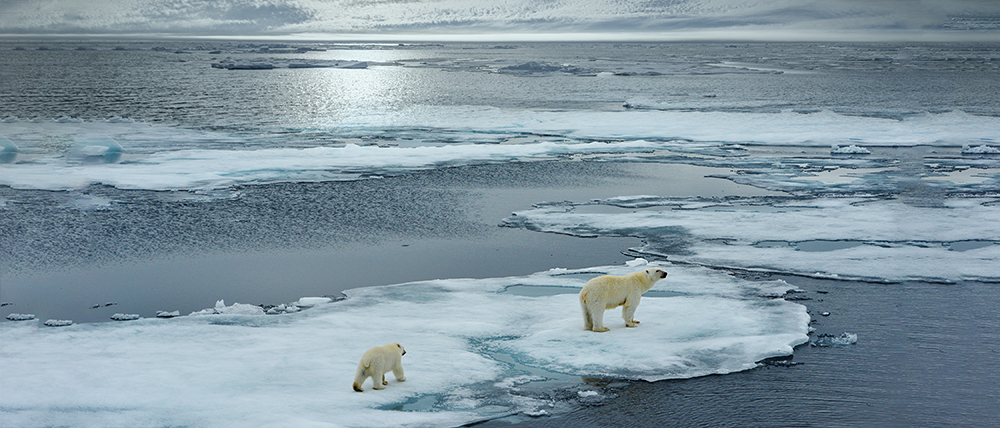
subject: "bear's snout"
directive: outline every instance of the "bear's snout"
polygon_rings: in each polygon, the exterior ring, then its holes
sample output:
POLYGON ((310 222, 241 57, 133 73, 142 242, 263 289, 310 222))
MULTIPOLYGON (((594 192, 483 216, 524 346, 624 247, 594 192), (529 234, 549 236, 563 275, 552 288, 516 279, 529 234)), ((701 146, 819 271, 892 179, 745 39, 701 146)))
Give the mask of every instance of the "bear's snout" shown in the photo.
POLYGON ((665 271, 659 270, 660 278, 666 278, 667 274, 665 271))

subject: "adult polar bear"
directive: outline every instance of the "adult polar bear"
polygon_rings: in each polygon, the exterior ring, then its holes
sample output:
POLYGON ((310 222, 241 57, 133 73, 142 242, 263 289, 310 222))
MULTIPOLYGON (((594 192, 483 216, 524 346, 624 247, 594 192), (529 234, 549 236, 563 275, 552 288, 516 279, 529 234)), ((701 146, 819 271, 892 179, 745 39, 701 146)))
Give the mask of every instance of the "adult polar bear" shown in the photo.
POLYGON ((406 380, 401 362, 401 358, 406 352, 404 348, 397 342, 393 342, 382 346, 373 347, 364 353, 357 368, 356 375, 353 385, 353 389, 359 392, 363 392, 362 384, 371 376, 373 383, 373 389, 378 390, 384 389, 388 383, 385 379, 385 373, 392 371, 398 381, 402 382, 406 380))
POLYGON ((650 268, 645 270, 620 276, 609 275, 599 276, 588 281, 583 287, 579 296, 584 319, 584 329, 596 332, 605 332, 611 330, 603 325, 603 315, 605 310, 623 306, 622 314, 626 327, 635 327, 640 322, 634 319, 634 313, 640 301, 641 294, 651 289, 656 282, 666 277, 667 273, 661 269, 650 268))

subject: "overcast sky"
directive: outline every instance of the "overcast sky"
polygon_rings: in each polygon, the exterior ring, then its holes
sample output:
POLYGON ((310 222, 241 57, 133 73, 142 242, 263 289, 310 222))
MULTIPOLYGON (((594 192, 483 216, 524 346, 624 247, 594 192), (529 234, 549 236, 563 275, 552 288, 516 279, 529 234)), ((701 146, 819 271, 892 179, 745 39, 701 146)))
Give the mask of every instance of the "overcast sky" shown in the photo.
POLYGON ((486 39, 536 38, 679 39, 691 38, 768 39, 915 39, 928 40, 975 39, 1000 41, 1000 0, 568 0, 0 0, 0 35, 53 35, 66 34, 170 36, 237 36, 256 37, 337 35, 369 39, 475 37, 486 39))

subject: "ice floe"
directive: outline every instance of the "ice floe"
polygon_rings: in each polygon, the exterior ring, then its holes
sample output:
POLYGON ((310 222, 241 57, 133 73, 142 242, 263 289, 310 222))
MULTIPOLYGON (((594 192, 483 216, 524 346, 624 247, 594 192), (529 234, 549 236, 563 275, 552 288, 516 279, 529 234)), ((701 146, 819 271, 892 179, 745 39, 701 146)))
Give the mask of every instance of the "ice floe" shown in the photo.
POLYGON ((137 320, 141 318, 139 314, 114 313, 110 318, 115 321, 132 321, 137 320))
POLYGON ((6 319, 13 321, 29 321, 35 319, 35 314, 29 314, 11 313, 6 316, 6 319))
MULTIPOLYGON (((631 156, 638 158, 655 156, 686 162, 699 162, 727 167, 760 161, 747 155, 747 147, 764 146, 834 147, 833 154, 859 154, 877 147, 915 146, 958 147, 965 141, 1000 141, 1000 119, 957 112, 919 115, 898 120, 843 115, 826 111, 807 114, 792 112, 768 113, 639 111, 536 111, 466 106, 417 106, 376 114, 350 115, 328 129, 311 129, 307 132, 281 132, 282 138, 305 138, 310 142, 288 141, 288 146, 256 148, 242 137, 224 132, 190 130, 144 122, 107 120, 77 122, 11 119, 0 123, 0 133, 20 148, 16 159, 0 170, 0 184, 20 189, 69 190, 97 183, 127 189, 170 190, 218 189, 241 184, 342 180, 450 166, 572 157, 631 156), (77 142, 64 147, 45 143, 51 140, 77 142), (316 142, 333 138, 345 142, 320 146, 316 142)), ((759 180, 769 186, 779 185, 786 170, 772 169, 766 174, 744 175, 737 180, 759 180)), ((857 167, 859 162, 884 167, 878 158, 865 160, 858 156, 842 156, 826 161, 833 165, 857 167)), ((991 146, 980 145, 966 154, 990 154, 991 146)))
MULTIPOLYGON (((655 209, 651 198, 639 196, 647 208, 641 211, 623 210, 619 213, 587 213, 561 206, 542 206, 518 212, 502 221, 504 226, 587 237, 606 236, 635 236, 647 242, 638 252, 687 262, 722 267, 776 271, 829 278, 872 279, 883 281, 918 280, 950 281, 969 280, 999 281, 1000 276, 994 267, 1000 262, 1000 245, 989 245, 1000 240, 1000 206, 991 198, 937 207, 926 207, 893 200, 855 198, 779 199, 764 201, 754 198, 725 200, 714 204, 686 207, 684 199, 663 198, 661 209, 655 209), (951 243, 986 240, 989 244, 972 246, 966 251, 952 250, 951 243), (781 245, 760 245, 774 241, 781 245)), ((612 204, 622 204, 629 199, 621 197, 612 199, 612 204)))
POLYGON ((964 146, 962 152, 964 154, 1000 154, 1000 149, 991 146, 985 145, 981 145, 977 146, 964 146))
POLYGON ((15 144, 8 139, 0 135, 0 163, 10 163, 16 161, 17 154, 20 150, 15 144))
MULTIPOLYGON (((100 323, 40 331, 28 323, 0 323, 0 357, 5 364, 0 379, 4 385, 34 385, 15 394, 0 394, 0 417, 11 426, 195 426, 254 426, 266 421, 292 426, 453 426, 519 413, 530 416, 543 416, 559 406, 548 391, 541 395, 530 392, 530 384, 570 375, 650 380, 688 377, 750 369, 766 358, 791 354, 794 346, 807 343, 809 316, 801 304, 759 295, 791 287, 781 282, 750 282, 708 268, 655 263, 670 272, 669 280, 659 282, 653 290, 670 291, 674 297, 644 297, 636 315, 643 324, 628 329, 609 312, 610 333, 584 332, 576 294, 555 294, 530 297, 504 292, 515 285, 579 289, 587 279, 603 273, 620 274, 637 269, 629 266, 609 266, 578 270, 557 269, 521 277, 441 280, 348 290, 348 299, 316 303, 311 309, 273 317, 220 301, 211 309, 167 320, 150 318, 124 323, 100 323), (359 357, 369 347, 397 340, 408 349, 403 361, 408 380, 382 391, 354 392, 350 386, 359 357), (409 403, 422 403, 420 410, 402 411, 409 403)), ((584 401, 603 398, 570 385, 565 397, 584 401)))
POLYGON ((869 154, 872 152, 865 148, 857 146, 852 144, 853 145, 842 146, 834 145, 831 150, 831 154, 869 154))
POLYGON ((226 306, 224 300, 219 300, 214 307, 194 312, 188 315, 191 316, 216 315, 222 314, 237 315, 263 315, 265 312, 261 306, 248 304, 235 303, 230 306, 226 306))
POLYGON ((839 335, 835 335, 826 333, 816 335, 810 342, 810 346, 817 347, 826 347, 847 346, 856 344, 858 340, 858 335, 853 333, 846 332, 839 335))

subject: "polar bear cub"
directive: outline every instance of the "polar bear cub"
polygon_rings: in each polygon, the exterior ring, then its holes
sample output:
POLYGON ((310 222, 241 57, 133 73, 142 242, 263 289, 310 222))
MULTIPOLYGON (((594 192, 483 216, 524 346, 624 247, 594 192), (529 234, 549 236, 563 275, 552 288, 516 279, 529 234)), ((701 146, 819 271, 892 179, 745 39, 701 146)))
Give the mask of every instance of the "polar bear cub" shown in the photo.
POLYGON ((368 377, 371 377, 373 382, 373 389, 378 390, 384 389, 388 383, 385 379, 385 373, 392 371, 398 381, 402 382, 406 380, 401 362, 401 357, 406 353, 405 349, 398 343, 394 342, 381 346, 373 347, 364 353, 357 368, 355 379, 353 385, 354 390, 360 392, 364 392, 362 385, 368 377))
POLYGON ((603 315, 605 310, 623 306, 622 314, 626 327, 636 327, 640 322, 633 318, 636 309, 640 301, 641 294, 651 289, 656 282, 666 277, 667 273, 661 269, 650 268, 645 270, 620 276, 606 275, 597 277, 590 280, 583 286, 579 296, 584 319, 584 329, 596 332, 605 332, 611 330, 603 325, 603 315))

